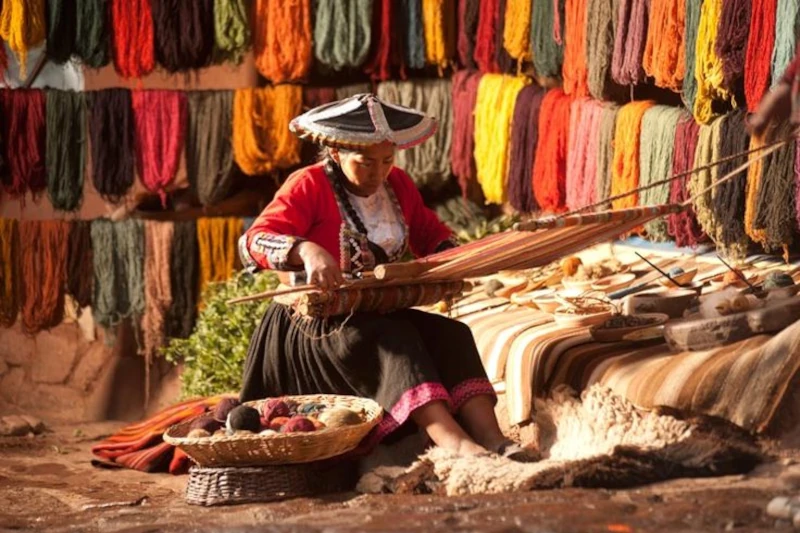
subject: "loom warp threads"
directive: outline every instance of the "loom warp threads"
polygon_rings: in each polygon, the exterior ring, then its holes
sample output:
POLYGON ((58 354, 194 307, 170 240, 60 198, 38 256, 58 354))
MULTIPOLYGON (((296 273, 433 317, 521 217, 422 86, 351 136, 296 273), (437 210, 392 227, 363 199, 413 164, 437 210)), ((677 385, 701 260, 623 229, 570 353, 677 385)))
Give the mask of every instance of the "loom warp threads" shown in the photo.
POLYGON ((552 89, 546 94, 542 101, 539 115, 538 138, 533 174, 533 189, 536 201, 542 210, 546 212, 558 212, 564 210, 566 199, 566 169, 569 132, 571 99, 560 89, 552 89))
POLYGON ((117 204, 131 187, 135 176, 135 127, 130 90, 113 88, 89 93, 89 131, 91 151, 91 176, 94 187, 104 200, 117 204))
POLYGON ((0 218, 0 327, 9 327, 13 325, 19 312, 20 286, 19 270, 20 252, 20 243, 18 223, 16 219, 10 219, 0 218))
POLYGON ((452 88, 450 80, 444 79, 395 82, 384 82, 379 85, 377 91, 378 97, 388 102, 419 109, 427 115, 437 117, 440 121, 437 131, 431 139, 424 143, 408 150, 399 151, 396 156, 396 165, 405 170, 419 187, 426 186, 434 190, 440 189, 450 178, 450 167, 448 158, 441 155, 451 153, 453 131, 452 88))
POLYGON ((256 66, 259 72, 274 83, 303 80, 309 73, 312 57, 311 11, 310 0, 256 0, 256 21, 254 39, 254 46, 256 57, 256 66))
POLYGON ((189 181, 202 205, 206 206, 215 204, 227 196, 233 180, 233 153, 231 144, 233 111, 233 91, 200 91, 187 94, 189 110, 186 143, 186 164, 189 181))
POLYGON ((511 126, 518 94, 529 82, 528 78, 493 74, 488 74, 482 77, 478 89, 475 111, 475 142, 474 151, 478 182, 481 186, 487 203, 502 204, 506 198, 506 180, 511 126))
POLYGON ((19 271, 21 284, 21 324, 24 332, 31 334, 59 325, 63 317, 65 286, 65 266, 67 255, 68 222, 56 220, 32 221, 28 220, 20 223, 21 262, 19 271))
POLYGON ((273 87, 238 89, 234 94, 233 133, 232 139, 235 160, 244 173, 251 175, 266 174, 278 168, 286 168, 299 163, 301 145, 299 139, 289 131, 290 120, 301 113, 302 105, 302 91, 299 85, 281 85, 273 87))
POLYGON ((156 61, 169 73, 202 68, 210 63, 214 46, 214 0, 159 0, 151 4, 154 27, 155 55, 156 61))
MULTIPOLYGON (((643 116, 655 103, 651 101, 636 101, 621 107, 617 115, 614 138, 615 145, 611 183, 611 195, 615 196, 635 190, 639 187, 640 167, 640 140, 643 116)), ((635 207, 638 202, 638 193, 633 193, 627 196, 612 201, 613 209, 622 209, 635 207)))
MULTIPOLYGON (((372 0, 316 1, 314 28, 314 49, 315 57, 320 63, 338 71, 347 68, 358 67, 367 59, 371 44, 372 0)), ((422 33, 422 25, 417 23, 412 26, 417 32, 422 33)), ((419 6, 420 0, 409 0, 405 2, 419 6)), ((422 66, 424 66, 424 49, 421 55, 422 66)))
POLYGON ((54 208, 63 211, 76 211, 80 206, 83 194, 85 163, 85 115, 86 111, 85 93, 50 89, 46 95, 46 166, 48 195, 54 208))
POLYGON ((144 76, 152 72, 155 66, 154 31, 151 3, 147 0, 111 0, 112 43, 113 55, 115 68, 118 74, 125 78, 136 78, 144 76))
POLYGON ((148 191, 159 194, 163 205, 165 205, 167 188, 177 173, 184 141, 186 122, 186 95, 181 91, 150 90, 146 91, 137 91, 132 92, 132 103, 136 133, 137 167, 141 182, 148 191))

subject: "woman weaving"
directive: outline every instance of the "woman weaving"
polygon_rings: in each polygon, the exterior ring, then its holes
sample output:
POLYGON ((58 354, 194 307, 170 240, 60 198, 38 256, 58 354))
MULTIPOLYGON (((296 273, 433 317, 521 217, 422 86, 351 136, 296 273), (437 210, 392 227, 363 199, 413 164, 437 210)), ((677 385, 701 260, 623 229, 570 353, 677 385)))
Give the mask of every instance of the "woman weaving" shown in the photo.
MULTIPOLYGON (((241 395, 243 402, 270 396, 324 393, 353 395, 375 399, 384 409, 385 416, 364 444, 373 445, 390 434, 401 435, 414 423, 425 430, 435 444, 465 455, 494 452, 516 459, 527 459, 526 451, 502 435, 494 412, 495 394, 484 370, 470 328, 451 319, 411 309, 386 313, 356 312, 349 316, 297 320, 286 305, 271 303, 250 343, 241 395)), ((324 161, 293 173, 239 242, 243 263, 250 268, 305 272, 307 282, 326 290, 342 284, 344 276, 372 270, 376 265, 398 260, 409 249, 417 256, 424 256, 454 246, 451 231, 425 205, 410 177, 394 165, 395 151, 419 145, 435 133, 436 121, 412 109, 391 105, 370 94, 362 94, 310 110, 292 121, 289 128, 300 137, 323 145, 324 161)))

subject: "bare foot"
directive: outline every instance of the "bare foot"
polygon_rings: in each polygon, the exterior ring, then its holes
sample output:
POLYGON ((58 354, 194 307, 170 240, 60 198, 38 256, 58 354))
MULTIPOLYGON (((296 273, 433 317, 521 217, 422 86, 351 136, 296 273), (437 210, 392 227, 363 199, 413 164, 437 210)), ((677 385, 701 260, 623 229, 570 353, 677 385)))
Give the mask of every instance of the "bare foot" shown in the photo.
POLYGON ((457 450, 453 450, 460 455, 467 456, 472 456, 477 455, 484 454, 488 453, 488 450, 473 441, 469 440, 464 440, 460 442, 457 450))

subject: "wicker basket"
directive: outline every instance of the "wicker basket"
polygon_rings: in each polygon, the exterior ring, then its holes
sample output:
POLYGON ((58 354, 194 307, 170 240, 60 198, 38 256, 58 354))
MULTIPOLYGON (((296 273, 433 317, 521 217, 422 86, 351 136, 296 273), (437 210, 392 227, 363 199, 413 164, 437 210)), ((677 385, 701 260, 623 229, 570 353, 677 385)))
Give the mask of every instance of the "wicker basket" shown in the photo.
POLYGON ((295 465, 279 465, 256 467, 201 467, 195 466, 190 469, 185 495, 186 502, 190 504, 208 506, 277 501, 297 497, 305 497, 349 491, 354 488, 357 480, 357 465, 350 461, 335 460, 295 465))
MULTIPOLYGON (((280 465, 315 462, 341 455, 354 449, 358 444, 381 419, 383 410, 377 403, 369 399, 336 395, 304 395, 287 397, 300 403, 321 403, 330 407, 342 407, 365 413, 365 423, 335 428, 325 428, 317 431, 279 434, 264 436, 253 433, 195 438, 187 438, 192 419, 170 427, 163 436, 164 441, 180 448, 199 466, 249 466, 280 465)), ((264 400, 245 403, 259 409, 264 400)))

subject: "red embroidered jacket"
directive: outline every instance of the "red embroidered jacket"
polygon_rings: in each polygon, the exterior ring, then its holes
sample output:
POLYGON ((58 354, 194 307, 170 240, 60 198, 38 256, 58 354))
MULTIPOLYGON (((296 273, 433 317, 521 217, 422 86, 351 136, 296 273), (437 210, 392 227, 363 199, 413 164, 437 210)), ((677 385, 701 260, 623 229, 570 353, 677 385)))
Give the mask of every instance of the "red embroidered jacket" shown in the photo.
MULTIPOLYGON (((288 255, 294 245, 303 240, 309 240, 322 246, 338 260, 344 272, 355 272, 374 268, 374 261, 366 237, 353 227, 338 200, 322 162, 294 172, 280 188, 273 199, 238 242, 243 265, 251 269, 293 270, 287 263, 288 255)), ((415 256, 421 257, 453 245, 451 230, 440 221, 434 212, 426 207, 418 190, 405 172, 396 167, 391 170, 386 183, 389 192, 406 226, 406 243, 392 260, 398 259, 409 246, 415 256)))

